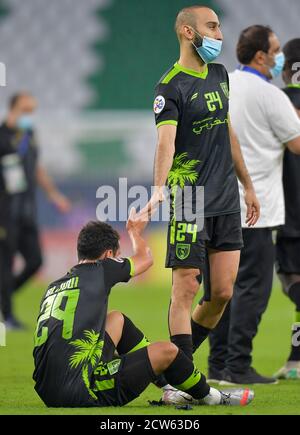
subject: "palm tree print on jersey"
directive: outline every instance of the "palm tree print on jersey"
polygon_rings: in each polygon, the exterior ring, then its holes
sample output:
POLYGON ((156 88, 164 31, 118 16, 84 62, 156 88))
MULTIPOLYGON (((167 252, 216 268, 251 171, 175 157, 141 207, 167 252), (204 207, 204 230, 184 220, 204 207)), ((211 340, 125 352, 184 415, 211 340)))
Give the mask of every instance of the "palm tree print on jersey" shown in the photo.
POLYGON ((103 340, 99 341, 99 334, 92 330, 85 330, 84 335, 87 339, 78 339, 69 343, 77 349, 75 353, 71 356, 69 362, 71 368, 76 368, 82 365, 82 377, 85 385, 88 390, 90 395, 95 399, 97 399, 97 397, 93 392, 90 387, 89 372, 89 364, 93 370, 101 358, 104 342, 103 340))
POLYGON ((180 188, 183 189, 187 181, 193 184, 197 181, 198 177, 198 172, 194 170, 195 166, 199 164, 201 160, 187 160, 188 153, 183 153, 175 156, 171 169, 168 176, 168 183, 171 188, 179 185, 180 188))
POLYGON ((199 175, 195 168, 201 161, 199 160, 187 160, 188 155, 187 153, 183 153, 175 156, 172 167, 169 173, 168 178, 168 184, 171 189, 171 194, 173 199, 172 204, 173 212, 173 216, 171 221, 172 225, 171 241, 173 238, 175 229, 174 224, 176 220, 176 215, 175 206, 176 198, 178 187, 183 190, 187 182, 191 185, 195 184, 197 180, 199 175))

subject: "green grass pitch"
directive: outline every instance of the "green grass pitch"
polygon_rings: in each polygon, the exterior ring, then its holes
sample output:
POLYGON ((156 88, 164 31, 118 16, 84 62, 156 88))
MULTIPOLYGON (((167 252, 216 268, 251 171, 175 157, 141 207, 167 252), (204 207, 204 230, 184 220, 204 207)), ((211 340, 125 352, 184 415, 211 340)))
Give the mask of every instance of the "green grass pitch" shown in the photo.
MULTIPOLYGON (((26 332, 8 334, 6 347, 0 347, 1 384, 0 405, 0 414, 126 414, 130 415, 137 414, 185 415, 228 414, 300 414, 300 381, 283 381, 276 385, 254 387, 256 395, 255 400, 250 406, 243 408, 213 407, 195 407, 190 412, 178 411, 173 407, 164 407, 156 408, 148 405, 148 400, 158 400, 161 392, 151 385, 138 399, 123 408, 71 409, 47 409, 36 394, 33 388, 32 373, 33 368, 32 353, 32 337, 35 320, 41 296, 44 291, 43 286, 31 285, 24 290, 17 298, 16 305, 18 316, 29 326, 26 332)), ((168 283, 159 287, 144 286, 140 282, 138 285, 127 284, 115 288, 112 292, 110 308, 120 310, 127 314, 145 333, 153 341, 168 338, 167 323, 166 319, 169 299, 169 292, 168 283)), ((264 374, 270 375, 283 364, 288 353, 290 340, 291 323, 293 318, 293 307, 287 298, 282 294, 276 283, 268 310, 263 319, 258 336, 254 344, 254 367, 264 374)), ((196 355, 195 360, 199 368, 206 374, 208 345, 206 343, 196 355)))

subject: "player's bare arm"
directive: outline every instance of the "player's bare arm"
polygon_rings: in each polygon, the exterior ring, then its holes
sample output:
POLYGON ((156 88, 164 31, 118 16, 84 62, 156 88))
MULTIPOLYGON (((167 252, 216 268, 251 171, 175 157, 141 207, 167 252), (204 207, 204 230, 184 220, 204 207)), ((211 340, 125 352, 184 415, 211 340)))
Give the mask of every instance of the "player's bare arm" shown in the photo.
POLYGON ((133 276, 140 275, 146 271, 152 266, 153 262, 151 251, 145 240, 143 239, 141 235, 145 228, 149 220, 144 218, 143 214, 137 215, 135 210, 133 207, 130 212, 129 218, 126 227, 132 244, 133 250, 133 255, 131 258, 133 265, 133 276))
POLYGON ((243 157, 238 139, 229 121, 229 129, 231 146, 232 156, 237 176, 244 188, 245 195, 244 197, 247 208, 246 222, 249 227, 254 226, 258 220, 260 215, 260 205, 255 193, 255 191, 249 174, 243 157))
POLYGON ((175 142, 177 127, 173 125, 163 125, 158 128, 158 141, 156 149, 154 168, 154 180, 155 190, 150 202, 154 207, 158 202, 160 202, 164 200, 163 190, 170 170, 172 166, 175 149, 175 142))
MULTIPOLYGON (((287 148, 292 152, 299 155, 300 153, 300 136, 299 136, 294 139, 290 141, 286 144, 287 148)), ((298 111, 299 112, 300 114, 300 111, 298 111)))
POLYGON ((71 208, 71 203, 62 193, 58 191, 52 179, 49 175, 46 170, 42 165, 38 165, 36 171, 36 178, 39 185, 43 190, 47 196, 49 200, 56 206, 61 213, 68 213, 71 208))

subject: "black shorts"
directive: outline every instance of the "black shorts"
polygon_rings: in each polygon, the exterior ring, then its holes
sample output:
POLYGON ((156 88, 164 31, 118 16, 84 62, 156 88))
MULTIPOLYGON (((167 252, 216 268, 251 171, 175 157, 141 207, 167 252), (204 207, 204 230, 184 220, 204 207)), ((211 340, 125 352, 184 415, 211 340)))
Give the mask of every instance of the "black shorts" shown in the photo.
POLYGON ((114 356, 115 352, 115 347, 110 337, 106 333, 103 352, 102 361, 94 371, 91 384, 92 389, 98 398, 98 402, 95 406, 103 407, 114 406, 123 406, 137 398, 147 387, 151 383, 157 379, 153 371, 148 354, 147 346, 132 353, 120 356, 114 356))
POLYGON ((276 270, 278 274, 300 274, 300 237, 282 237, 278 236, 276 243, 276 270))
POLYGON ((206 249, 211 249, 219 251, 232 251, 241 250, 243 246, 243 242, 241 222, 241 216, 239 212, 234 214, 224 215, 213 217, 204 218, 204 227, 201 231, 197 231, 196 225, 184 222, 169 223, 166 263, 166 268, 174 268, 178 267, 203 269, 205 265, 205 259, 206 249))

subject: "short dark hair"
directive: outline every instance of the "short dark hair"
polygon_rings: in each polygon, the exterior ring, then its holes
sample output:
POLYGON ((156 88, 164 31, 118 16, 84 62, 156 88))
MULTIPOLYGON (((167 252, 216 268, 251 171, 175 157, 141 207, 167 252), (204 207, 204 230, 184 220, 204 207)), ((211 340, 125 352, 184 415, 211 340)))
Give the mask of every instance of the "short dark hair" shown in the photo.
POLYGON ((210 6, 204 5, 191 5, 193 6, 186 7, 180 10, 177 15, 175 23, 175 31, 179 40, 180 40, 180 26, 183 25, 188 25, 194 28, 195 30, 196 26, 197 20, 196 12, 201 9, 210 9, 212 10, 210 6))
POLYGON ((109 224, 103 222, 95 221, 90 221, 82 228, 79 234, 77 243, 77 247, 78 259, 81 260, 86 259, 91 260, 95 260, 101 256, 106 250, 112 250, 115 255, 119 247, 119 241, 120 237, 118 232, 112 228, 109 224))
POLYGON ((18 103, 21 98, 28 96, 30 97, 31 95, 30 93, 23 91, 22 92, 18 92, 12 95, 9 100, 9 109, 14 109, 15 107, 18 103))
POLYGON ((10 97, 9 104, 9 108, 12 109, 16 106, 19 100, 23 94, 19 93, 15 94, 10 97))
POLYGON ((262 51, 267 54, 270 48, 270 44, 269 37, 274 33, 270 26, 257 25, 253 25, 245 29, 241 32, 237 46, 237 57, 240 63, 244 65, 250 64, 253 59, 258 51, 262 51))
POLYGON ((300 38, 296 38, 287 42, 283 48, 283 51, 285 55, 286 60, 285 61, 285 69, 288 70, 292 71, 292 67, 294 63, 299 62, 300 62, 300 38))

